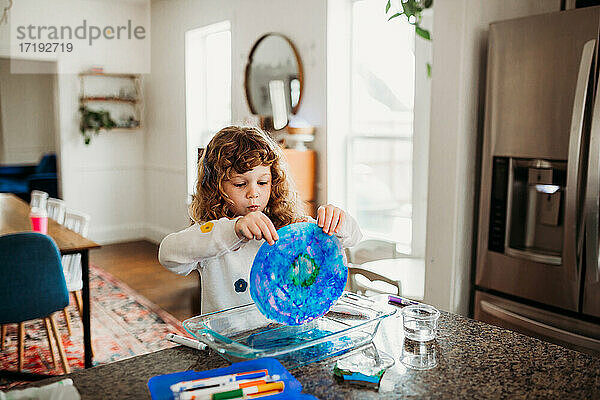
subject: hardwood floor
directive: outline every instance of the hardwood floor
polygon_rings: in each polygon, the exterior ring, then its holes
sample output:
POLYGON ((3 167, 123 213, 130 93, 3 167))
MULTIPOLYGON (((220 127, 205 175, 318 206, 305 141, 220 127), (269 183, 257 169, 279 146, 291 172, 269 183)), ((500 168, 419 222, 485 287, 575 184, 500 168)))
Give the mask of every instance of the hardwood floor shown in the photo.
POLYGON ((102 246, 100 249, 90 251, 90 263, 103 269, 125 283, 140 294, 170 313, 180 321, 200 313, 199 308, 200 302, 199 281, 198 274, 194 272, 186 276, 181 276, 171 272, 158 263, 158 246, 148 241, 136 241, 102 246))

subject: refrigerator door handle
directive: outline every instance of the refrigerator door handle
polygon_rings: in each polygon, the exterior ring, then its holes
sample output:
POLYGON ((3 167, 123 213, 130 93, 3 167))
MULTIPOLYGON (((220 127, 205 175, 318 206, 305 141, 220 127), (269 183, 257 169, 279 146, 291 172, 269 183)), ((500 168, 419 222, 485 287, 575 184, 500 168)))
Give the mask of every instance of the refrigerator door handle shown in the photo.
POLYGON ((482 311, 502 320, 525 328, 537 334, 564 342, 577 344, 583 346, 589 346, 591 342, 595 347, 600 347, 600 340, 595 339, 590 337, 584 336, 555 327, 539 322, 503 308, 497 305, 491 303, 485 300, 481 300, 480 304, 482 311))
POLYGON ((563 251, 563 266, 575 265, 575 274, 579 277, 580 265, 580 251, 582 240, 582 225, 578 226, 578 192, 582 188, 578 188, 579 170, 583 126, 585 113, 585 107, 588 89, 590 73, 594 55, 596 40, 590 40, 584 45, 581 57, 574 100, 569 140, 565 208, 565 230, 563 251))
POLYGON ((600 202, 600 91, 600 79, 597 85, 591 125, 587 182, 585 198, 585 225, 586 247, 586 268, 595 268, 595 282, 600 281, 600 265, 598 257, 599 243, 598 238, 600 202))

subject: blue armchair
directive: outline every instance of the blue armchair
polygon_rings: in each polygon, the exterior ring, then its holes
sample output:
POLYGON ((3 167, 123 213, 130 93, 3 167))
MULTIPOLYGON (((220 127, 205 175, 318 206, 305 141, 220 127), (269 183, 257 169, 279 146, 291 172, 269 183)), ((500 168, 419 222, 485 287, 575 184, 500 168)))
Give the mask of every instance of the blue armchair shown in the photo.
POLYGON ((56 245, 48 236, 38 233, 25 232, 0 236, 0 297, 0 323, 2 327, 2 348, 7 324, 18 324, 18 368, 20 372, 23 365, 24 341, 24 322, 43 317, 52 356, 52 360, 56 367, 52 337, 56 342, 64 371, 69 374, 70 370, 66 357, 61 337, 52 314, 61 310, 68 305, 69 299, 62 267, 60 254, 56 245))
POLYGON ((56 157, 55 153, 50 153, 43 156, 38 165, 16 165, 0 166, 0 193, 14 193, 26 202, 30 202, 30 194, 32 190, 39 190, 47 192, 50 197, 58 198, 58 187, 56 157))

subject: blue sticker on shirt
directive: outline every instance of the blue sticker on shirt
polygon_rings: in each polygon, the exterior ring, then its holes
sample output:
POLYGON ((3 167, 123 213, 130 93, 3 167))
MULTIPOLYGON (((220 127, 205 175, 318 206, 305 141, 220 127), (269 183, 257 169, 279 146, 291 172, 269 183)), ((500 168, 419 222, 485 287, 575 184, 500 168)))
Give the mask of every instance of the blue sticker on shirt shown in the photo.
POLYGON ((247 288, 248 284, 245 280, 240 278, 240 279, 237 280, 234 285, 235 289, 236 292, 241 293, 245 292, 247 288))

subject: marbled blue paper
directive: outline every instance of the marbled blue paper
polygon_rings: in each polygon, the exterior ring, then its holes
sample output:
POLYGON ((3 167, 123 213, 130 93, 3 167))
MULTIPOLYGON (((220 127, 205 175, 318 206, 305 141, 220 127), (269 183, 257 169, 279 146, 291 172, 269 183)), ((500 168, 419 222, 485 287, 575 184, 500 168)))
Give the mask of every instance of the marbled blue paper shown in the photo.
POLYGON ((343 255, 343 249, 337 237, 326 235, 316 223, 304 222, 288 225, 278 230, 279 239, 271 247, 265 242, 259 249, 252 266, 250 274, 250 295, 261 313, 272 320, 289 325, 299 325, 325 314, 341 295, 346 283, 348 272, 343 255))

